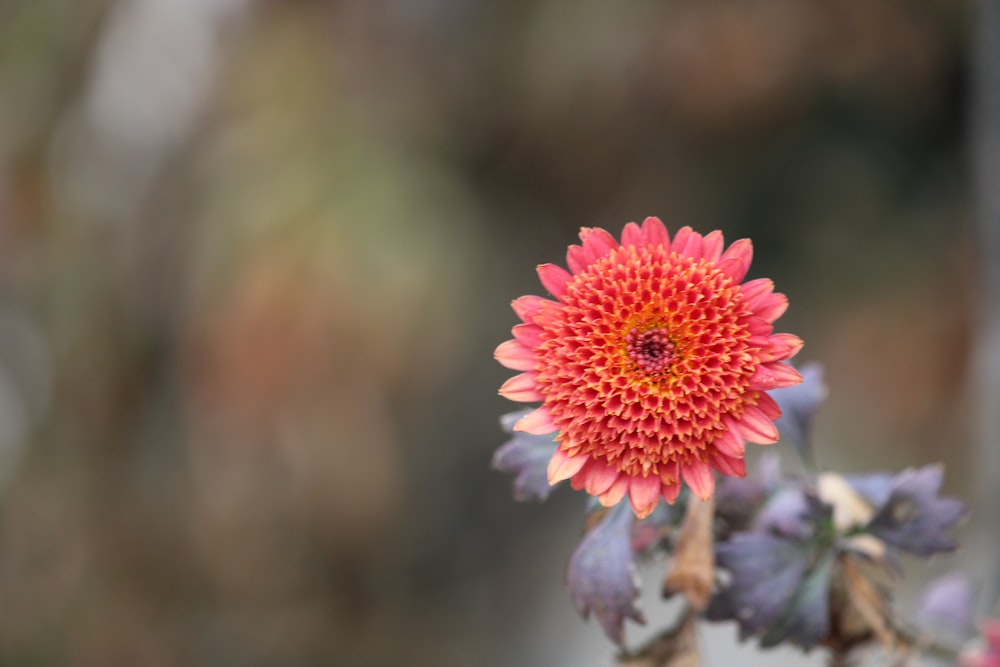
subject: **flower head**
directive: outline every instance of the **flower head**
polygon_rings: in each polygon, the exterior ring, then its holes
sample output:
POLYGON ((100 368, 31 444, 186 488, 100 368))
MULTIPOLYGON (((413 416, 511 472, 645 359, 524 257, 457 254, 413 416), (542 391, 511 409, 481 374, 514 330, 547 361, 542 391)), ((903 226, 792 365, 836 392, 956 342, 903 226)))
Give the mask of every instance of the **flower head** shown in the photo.
POLYGON ((542 403, 518 422, 513 429, 540 435, 554 433, 559 444, 547 467, 551 485, 568 478, 575 489, 584 489, 606 506, 614 506, 627 494, 638 517, 648 516, 662 497, 673 503, 685 482, 700 497, 707 499, 714 493, 714 469, 726 475, 745 476, 744 443, 770 444, 779 438, 774 423, 781 411, 766 391, 799 383, 802 377, 784 362, 803 346, 797 336, 773 333, 773 322, 786 310, 787 300, 767 278, 742 283, 752 257, 750 240, 739 240, 725 249, 721 231, 702 236, 685 226, 671 239, 660 220, 648 217, 641 226, 629 222, 619 242, 604 229, 581 229, 581 245, 568 248, 568 270, 549 264, 538 266, 540 281, 556 300, 527 295, 512 302, 521 321, 512 331, 514 338, 499 345, 495 357, 506 367, 523 372, 504 383, 499 393, 514 401, 542 403))

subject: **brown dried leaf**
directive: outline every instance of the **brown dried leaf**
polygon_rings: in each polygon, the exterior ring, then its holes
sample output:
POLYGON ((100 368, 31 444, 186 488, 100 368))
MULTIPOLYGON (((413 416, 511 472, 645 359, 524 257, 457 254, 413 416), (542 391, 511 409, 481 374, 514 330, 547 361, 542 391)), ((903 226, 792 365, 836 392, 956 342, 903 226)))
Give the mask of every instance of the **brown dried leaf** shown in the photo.
POLYGON ((840 563, 848 605, 843 611, 846 620, 853 616, 853 622, 861 621, 887 650, 906 652, 912 648, 911 641, 899 628, 894 614, 889 603, 887 591, 892 583, 892 575, 884 564, 869 560, 847 553, 842 556, 840 563))
POLYGON ((706 607, 711 596, 715 574, 715 562, 713 544, 713 532, 714 498, 703 501, 692 496, 688 502, 685 518, 675 546, 673 561, 664 581, 663 593, 666 598, 677 592, 683 593, 692 607, 700 611, 706 607))
POLYGON ((653 638, 636 653, 619 656, 618 660, 621 667, 698 667, 700 659, 696 635, 696 626, 697 614, 689 610, 683 617, 677 626, 653 638))

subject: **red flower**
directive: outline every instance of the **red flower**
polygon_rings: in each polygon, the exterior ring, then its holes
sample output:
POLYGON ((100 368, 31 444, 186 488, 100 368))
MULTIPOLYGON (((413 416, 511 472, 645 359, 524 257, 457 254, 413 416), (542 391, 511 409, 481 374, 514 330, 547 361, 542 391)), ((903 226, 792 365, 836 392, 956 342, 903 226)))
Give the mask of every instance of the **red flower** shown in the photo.
POLYGON ((566 257, 570 271, 548 263, 537 268, 541 283, 557 300, 525 295, 512 303, 523 323, 512 328, 514 339, 501 344, 494 355, 502 365, 523 372, 504 383, 499 393, 514 401, 543 403, 513 427, 532 434, 557 433, 558 448, 547 466, 550 485, 565 479, 612 507, 628 494, 636 515, 646 517, 662 497, 673 503, 684 480, 698 496, 708 499, 714 493, 714 469, 727 475, 745 476, 744 440, 765 445, 779 439, 774 423, 781 410, 765 391, 800 383, 800 374, 783 362, 803 346, 798 336, 773 333, 772 323, 786 310, 787 300, 767 278, 742 283, 752 258, 751 241, 739 240, 724 250, 721 231, 703 236, 684 226, 672 240, 659 218, 647 218, 642 225, 627 224, 620 243, 603 229, 581 229, 581 246, 570 246, 566 257))

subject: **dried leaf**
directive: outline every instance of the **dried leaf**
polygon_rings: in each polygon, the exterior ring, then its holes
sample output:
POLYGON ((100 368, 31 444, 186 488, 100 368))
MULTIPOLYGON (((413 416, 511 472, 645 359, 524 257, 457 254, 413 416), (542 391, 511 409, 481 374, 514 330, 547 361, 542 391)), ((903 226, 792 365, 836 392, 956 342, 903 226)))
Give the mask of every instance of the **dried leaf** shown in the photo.
POLYGON ((700 611, 707 606, 711 594, 715 577, 715 561, 713 545, 713 530, 714 502, 711 498, 705 502, 691 495, 688 502, 685 519, 675 546, 673 561, 664 581, 664 596, 669 596, 677 592, 683 593, 691 607, 700 611))
POLYGON ((623 644, 623 625, 626 617, 645 624, 644 616, 635 604, 639 591, 630 537, 634 515, 627 500, 605 512, 601 521, 594 526, 584 538, 570 559, 567 574, 567 581, 575 607, 584 619, 593 611, 606 635, 619 645, 623 644))
POLYGON ((655 637, 636 653, 620 656, 618 660, 622 667, 698 667, 700 661, 696 633, 696 613, 687 612, 677 626, 655 637))
POLYGON ((849 608, 843 610, 849 614, 852 608, 861 618, 866 626, 884 647, 891 650, 909 650, 910 640, 897 630, 897 623, 888 597, 892 582, 892 575, 885 566, 869 559, 848 553, 842 553, 839 562, 849 608))

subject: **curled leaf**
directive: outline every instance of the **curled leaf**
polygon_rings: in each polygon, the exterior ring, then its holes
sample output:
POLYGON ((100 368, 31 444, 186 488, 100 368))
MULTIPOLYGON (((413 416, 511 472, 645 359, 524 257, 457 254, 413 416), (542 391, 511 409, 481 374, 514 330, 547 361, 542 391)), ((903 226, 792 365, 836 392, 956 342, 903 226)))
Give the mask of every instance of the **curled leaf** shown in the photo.
POLYGON ((639 590, 630 537, 634 515, 627 500, 604 512, 603 519, 590 530, 571 557, 567 572, 567 581, 575 607, 584 619, 594 613, 606 635, 619 645, 623 644, 623 627, 626 617, 645 624, 645 619, 635 603, 639 590))
POLYGON ((495 451, 492 464, 495 469, 516 474, 514 485, 514 498, 519 501, 545 501, 554 487, 548 483, 547 469, 549 461, 558 446, 553 435, 536 435, 513 431, 513 425, 531 410, 525 410, 504 415, 501 419, 501 424, 506 432, 512 434, 512 438, 495 451))
POLYGON ((957 548, 957 543, 950 534, 950 530, 966 513, 965 505, 956 499, 938 497, 943 471, 941 465, 932 465, 904 471, 893 478, 892 489, 886 502, 880 506, 865 529, 890 545, 920 556, 929 556, 937 553, 951 551, 957 548))

